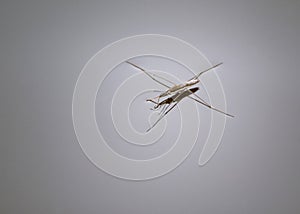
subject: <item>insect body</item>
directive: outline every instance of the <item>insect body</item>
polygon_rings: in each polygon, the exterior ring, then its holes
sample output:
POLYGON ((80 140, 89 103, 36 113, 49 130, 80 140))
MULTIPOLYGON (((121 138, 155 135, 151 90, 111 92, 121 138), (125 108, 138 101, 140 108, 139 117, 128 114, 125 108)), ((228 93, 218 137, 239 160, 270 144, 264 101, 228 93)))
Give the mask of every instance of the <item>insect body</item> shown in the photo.
POLYGON ((222 64, 222 63, 217 64, 199 73, 192 78, 181 84, 176 84, 169 80, 147 71, 143 68, 131 62, 125 61, 129 64, 140 70, 153 80, 159 84, 164 86, 168 89, 157 96, 151 99, 146 100, 155 104, 154 110, 164 106, 160 114, 162 115, 158 119, 147 131, 148 132, 169 112, 184 98, 187 97, 211 109, 223 114, 227 116, 234 117, 233 115, 227 113, 213 107, 197 95, 194 93, 200 89, 198 87, 192 88, 188 88, 200 82, 199 79, 200 76, 210 70, 222 64), (158 78, 166 81, 174 85, 170 86, 158 80, 158 78), (160 98, 164 97, 170 96, 164 100, 160 102, 160 98), (157 101, 154 100, 157 99, 157 101))
POLYGON ((175 85, 170 88, 166 91, 162 93, 158 96, 158 101, 159 99, 159 98, 164 97, 170 95, 175 92, 188 87, 191 86, 195 85, 195 84, 199 83, 199 80, 197 79, 192 79, 186 82, 187 83, 175 85))
POLYGON ((177 102, 181 101, 184 97, 191 95, 193 93, 194 93, 200 89, 197 86, 196 88, 186 89, 177 90, 178 92, 172 96, 160 102, 157 102, 151 99, 148 99, 145 101, 149 101, 156 104, 154 107, 154 109, 156 109, 164 105, 174 103, 172 102, 177 102))

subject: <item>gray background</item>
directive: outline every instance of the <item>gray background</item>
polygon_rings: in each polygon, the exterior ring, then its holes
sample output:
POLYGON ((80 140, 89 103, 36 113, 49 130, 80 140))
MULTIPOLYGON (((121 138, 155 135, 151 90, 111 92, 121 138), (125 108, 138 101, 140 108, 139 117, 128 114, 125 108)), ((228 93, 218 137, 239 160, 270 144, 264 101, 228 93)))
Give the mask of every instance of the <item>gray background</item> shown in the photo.
POLYGON ((20 1, 2 1, 0 5, 0 64, 1 68, 0 85, 1 117, 0 180, 0 213, 187 213, 286 213, 300 213, 300 145, 299 120, 300 40, 300 2, 295 0, 279 1, 258 0, 250 1, 211 1, 20 1), (225 89, 229 111, 238 116, 233 120, 228 121, 221 147, 211 161, 205 167, 198 167, 197 162, 201 146, 197 145, 189 157, 179 168, 167 175, 150 181, 134 182, 115 178, 99 170, 88 161, 77 142, 72 125, 71 108, 73 90, 80 71, 89 58, 106 45, 123 37, 145 33, 156 33, 176 36, 191 43, 201 51, 214 63, 221 61, 225 63, 219 75, 225 89))

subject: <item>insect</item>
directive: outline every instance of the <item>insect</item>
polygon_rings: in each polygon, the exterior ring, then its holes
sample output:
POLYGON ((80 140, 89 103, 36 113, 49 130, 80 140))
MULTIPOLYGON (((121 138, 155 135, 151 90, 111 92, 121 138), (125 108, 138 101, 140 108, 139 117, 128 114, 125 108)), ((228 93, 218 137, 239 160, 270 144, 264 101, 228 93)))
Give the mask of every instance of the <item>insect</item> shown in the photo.
POLYGON ((160 116, 152 126, 145 131, 148 132, 157 125, 159 121, 169 113, 183 98, 187 97, 213 110, 223 114, 230 117, 234 117, 234 116, 218 109, 213 107, 197 95, 195 94, 199 89, 198 87, 190 88, 192 86, 200 82, 199 77, 208 71, 221 65, 222 63, 217 64, 197 74, 193 77, 185 82, 180 84, 176 84, 173 82, 165 78, 155 74, 147 71, 143 68, 129 61, 125 62, 129 64, 143 72, 149 77, 156 82, 161 85, 167 88, 167 90, 163 92, 156 97, 145 100, 155 104, 152 110, 156 110, 162 107, 160 114, 160 116), (157 79, 161 79, 172 84, 172 86, 168 85, 157 79), (169 95, 169 97, 160 102, 160 99, 169 95), (157 99, 157 101, 154 100, 157 99))

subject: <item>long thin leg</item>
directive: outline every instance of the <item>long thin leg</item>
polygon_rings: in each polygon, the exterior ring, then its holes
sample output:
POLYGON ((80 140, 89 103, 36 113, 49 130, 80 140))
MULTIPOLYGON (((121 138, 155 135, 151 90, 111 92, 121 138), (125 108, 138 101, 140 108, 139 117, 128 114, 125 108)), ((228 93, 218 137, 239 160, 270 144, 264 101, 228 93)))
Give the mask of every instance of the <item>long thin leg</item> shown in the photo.
POLYGON ((157 105, 154 105, 158 107, 150 108, 150 110, 159 110, 160 106, 159 107, 159 102, 157 102, 151 99, 148 99, 145 101, 150 102, 151 102, 157 105))
POLYGON ((153 89, 152 90, 148 90, 152 92, 157 92, 161 93, 165 91, 153 89))
MULTIPOLYGON (((178 103, 175 103, 171 108, 167 110, 166 108, 165 110, 166 112, 160 116, 158 120, 149 128, 145 131, 148 132, 158 124, 158 122, 166 116, 178 103)), ((168 105, 167 109, 169 107, 168 105)))
POLYGON ((152 74, 153 76, 164 80, 165 81, 170 83, 171 84, 176 85, 176 83, 172 82, 174 81, 169 80, 166 78, 153 73, 152 74))
POLYGON ((188 96, 189 98, 207 107, 218 112, 230 117, 234 117, 234 116, 230 114, 225 112, 213 107, 210 105, 201 101, 190 96, 188 96))
POLYGON ((147 99, 146 101, 153 102, 151 103, 157 104, 159 103, 151 99, 147 99))
POLYGON ((168 108, 169 108, 170 104, 165 104, 162 109, 160 113, 161 116, 168 108))
POLYGON ((187 89, 190 93, 196 97, 201 101, 206 104, 209 105, 206 101, 196 94, 194 93, 189 89, 187 89))
POLYGON ((198 79, 199 77, 200 76, 210 70, 219 66, 223 64, 222 62, 220 63, 219 63, 201 72, 196 75, 192 78, 190 80, 194 79, 198 79))
POLYGON ((144 69, 143 68, 136 65, 135 64, 128 61, 125 62, 127 63, 142 71, 143 72, 149 77, 153 80, 161 85, 165 86, 166 88, 170 88, 170 86, 169 86, 164 83, 163 83, 152 76, 152 74, 148 72, 144 69))

